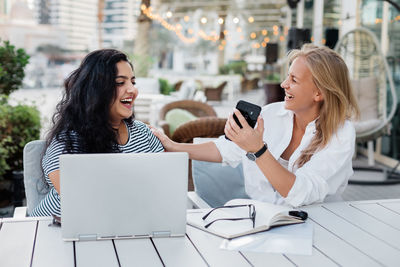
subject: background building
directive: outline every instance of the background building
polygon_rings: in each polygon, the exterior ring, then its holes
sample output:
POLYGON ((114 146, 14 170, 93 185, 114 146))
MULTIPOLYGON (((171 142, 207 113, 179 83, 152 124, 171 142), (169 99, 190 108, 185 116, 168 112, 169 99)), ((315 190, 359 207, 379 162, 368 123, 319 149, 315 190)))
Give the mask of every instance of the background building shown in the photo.
POLYGON ((102 28, 102 47, 112 47, 121 49, 125 47, 130 49, 137 32, 137 19, 140 14, 140 8, 141 0, 104 0, 104 6, 102 28))
POLYGON ((59 46, 64 49, 74 51, 89 51, 98 48, 98 8, 97 10, 98 1, 96 0, 75 1, 71 0, 35 0, 34 4, 35 6, 37 21, 41 24, 48 24, 59 27, 59 29, 65 32, 66 38, 66 43, 60 43, 59 46))

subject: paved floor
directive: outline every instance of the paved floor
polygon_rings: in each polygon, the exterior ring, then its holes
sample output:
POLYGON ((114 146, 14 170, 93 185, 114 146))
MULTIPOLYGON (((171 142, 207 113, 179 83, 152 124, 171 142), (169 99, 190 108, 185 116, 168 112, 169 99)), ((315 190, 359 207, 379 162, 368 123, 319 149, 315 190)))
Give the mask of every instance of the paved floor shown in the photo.
MULTIPOLYGON (((349 184, 343 195, 344 200, 362 200, 385 199, 400 198, 400 175, 397 171, 389 180, 390 181, 399 182, 397 184, 387 185, 361 185, 349 184)), ((368 171, 363 171, 355 169, 356 165, 361 167, 366 166, 367 159, 361 156, 357 156, 359 157, 353 161, 353 166, 355 170, 354 176, 350 180, 359 181, 385 181, 392 170, 381 165, 377 164, 376 168, 380 168, 381 170, 385 170, 384 172, 368 171)))

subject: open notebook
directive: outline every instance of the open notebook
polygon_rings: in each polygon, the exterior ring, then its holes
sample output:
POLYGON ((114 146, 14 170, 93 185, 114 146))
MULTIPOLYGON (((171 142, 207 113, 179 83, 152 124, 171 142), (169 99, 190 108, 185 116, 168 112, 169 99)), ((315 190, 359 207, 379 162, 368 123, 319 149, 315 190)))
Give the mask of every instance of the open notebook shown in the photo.
POLYGON ((249 199, 235 199, 227 202, 224 206, 253 204, 255 208, 255 224, 253 228, 253 221, 251 220, 248 207, 229 208, 217 209, 212 212, 204 221, 202 217, 212 209, 193 210, 188 212, 187 219, 188 224, 200 229, 224 238, 230 239, 250 234, 269 230, 272 227, 293 224, 302 223, 305 221, 298 217, 289 215, 289 213, 292 209, 286 206, 281 206, 272 204, 249 199), (249 219, 237 220, 219 220, 226 218, 247 218, 249 219), (205 226, 210 223, 212 224, 208 227, 205 226))
POLYGON ((128 153, 92 154, 76 154, 60 156, 60 169, 62 237, 69 241, 128 238, 181 236, 185 235, 186 229, 187 186, 188 176, 188 153, 169 152, 171 153, 128 153))

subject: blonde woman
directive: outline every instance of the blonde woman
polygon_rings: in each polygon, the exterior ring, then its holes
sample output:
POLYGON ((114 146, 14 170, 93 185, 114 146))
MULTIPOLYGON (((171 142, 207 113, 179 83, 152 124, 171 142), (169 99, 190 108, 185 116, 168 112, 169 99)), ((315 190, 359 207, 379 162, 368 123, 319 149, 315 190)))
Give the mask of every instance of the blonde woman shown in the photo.
POLYGON ((288 54, 290 66, 286 79, 280 84, 285 91, 285 102, 269 104, 263 108, 254 129, 249 126, 238 110, 233 110, 243 127, 242 129, 236 124, 231 113, 225 126, 225 134, 232 142, 222 137, 212 142, 196 145, 175 143, 157 130, 152 129, 168 151, 188 151, 191 159, 225 163, 235 167, 242 161, 246 192, 251 198, 271 203, 288 205, 296 207, 318 202, 340 200, 349 178, 353 174, 352 161, 355 145, 355 130, 350 118, 358 116, 358 107, 350 83, 347 66, 341 57, 329 48, 306 45, 300 50, 293 50, 288 54))

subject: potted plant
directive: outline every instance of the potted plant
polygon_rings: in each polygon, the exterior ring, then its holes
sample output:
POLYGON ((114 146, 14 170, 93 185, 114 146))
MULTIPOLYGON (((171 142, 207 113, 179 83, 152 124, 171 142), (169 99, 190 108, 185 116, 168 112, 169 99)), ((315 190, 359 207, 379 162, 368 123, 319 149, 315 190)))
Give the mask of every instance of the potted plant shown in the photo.
MULTIPOLYGON (((20 87, 25 74, 24 69, 28 62, 29 57, 23 49, 17 49, 6 40, 0 46, 0 181, 11 181, 11 188, 3 188, 0 190, 13 190, 13 195, 14 205, 18 205, 22 204, 23 195, 23 177, 22 173, 23 169, 23 149, 25 144, 40 137, 40 128, 41 128, 39 111, 36 107, 23 104, 11 105, 8 101, 8 96, 20 87)), ((9 195, 3 191, 0 195, 9 195)), ((5 199, 1 202, 6 203, 5 199)))
POLYGON ((266 98, 266 104, 272 103, 274 102, 283 101, 285 95, 284 90, 280 87, 281 79, 280 74, 276 72, 273 72, 268 75, 267 76, 265 81, 264 82, 264 90, 266 98))

